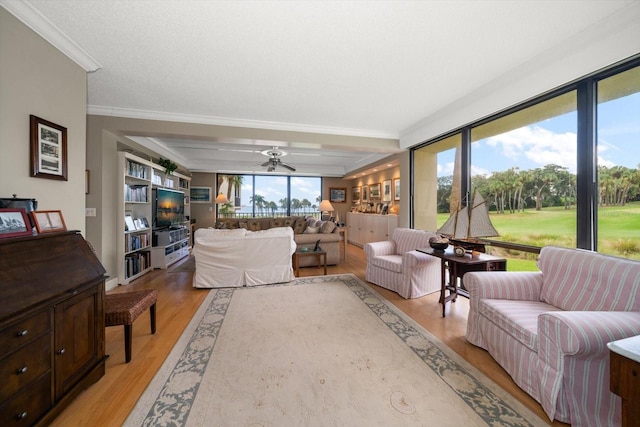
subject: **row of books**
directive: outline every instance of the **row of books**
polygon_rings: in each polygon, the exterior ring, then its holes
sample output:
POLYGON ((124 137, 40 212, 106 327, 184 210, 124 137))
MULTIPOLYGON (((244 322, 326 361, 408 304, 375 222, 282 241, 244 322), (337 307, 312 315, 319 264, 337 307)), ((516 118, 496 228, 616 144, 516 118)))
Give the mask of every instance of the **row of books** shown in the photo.
POLYGON ((150 246, 149 234, 129 234, 125 236, 125 252, 129 252, 150 246))
POLYGON ((151 264, 151 253, 148 251, 136 252, 138 253, 130 254, 125 256, 125 277, 128 278, 134 276, 142 271, 146 270, 151 264))
POLYGON ((127 175, 138 178, 145 179, 149 179, 149 167, 140 164, 129 160, 127 160, 126 165, 127 175))
POLYGON ((148 185, 131 185, 125 184, 125 201, 130 202, 148 202, 148 185))

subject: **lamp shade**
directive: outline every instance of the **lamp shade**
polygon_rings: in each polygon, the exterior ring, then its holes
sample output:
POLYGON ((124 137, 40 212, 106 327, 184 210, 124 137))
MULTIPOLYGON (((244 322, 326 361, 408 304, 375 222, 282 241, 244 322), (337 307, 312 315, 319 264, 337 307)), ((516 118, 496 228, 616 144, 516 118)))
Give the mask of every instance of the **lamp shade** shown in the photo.
POLYGON ((319 207, 319 211, 323 212, 326 211, 334 211, 334 209, 330 202, 327 200, 322 200, 319 207))
POLYGON ((228 200, 225 194, 221 193, 219 193, 215 200, 215 203, 218 204, 224 204, 228 203, 228 200))

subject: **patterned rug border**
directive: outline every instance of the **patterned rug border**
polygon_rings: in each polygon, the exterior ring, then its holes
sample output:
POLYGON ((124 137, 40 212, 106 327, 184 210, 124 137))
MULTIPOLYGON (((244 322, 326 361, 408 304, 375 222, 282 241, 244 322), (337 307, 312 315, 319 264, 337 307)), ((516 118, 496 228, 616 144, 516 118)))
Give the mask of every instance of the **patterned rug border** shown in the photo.
MULTIPOLYGON (((273 287, 311 285, 309 284, 342 282, 400 339, 489 426, 528 426, 549 425, 541 419, 425 329, 383 297, 366 283, 352 274, 338 274, 334 275, 299 278, 291 282, 266 286, 273 287), (457 382, 447 381, 454 377, 458 378, 457 382), (458 381, 462 375, 466 381, 458 381)), ((187 422, 191 408, 205 372, 232 297, 236 290, 246 291, 252 288, 220 288, 211 290, 195 314, 158 372, 148 386, 125 422, 125 426, 183 425, 187 422), (185 386, 183 375, 189 374, 189 386, 185 386), (209 337, 206 346, 202 345, 203 337, 209 337), (168 406, 161 402, 172 402, 168 406), (197 379, 193 372, 199 373, 197 379), (197 341, 199 346, 192 346, 197 341)))

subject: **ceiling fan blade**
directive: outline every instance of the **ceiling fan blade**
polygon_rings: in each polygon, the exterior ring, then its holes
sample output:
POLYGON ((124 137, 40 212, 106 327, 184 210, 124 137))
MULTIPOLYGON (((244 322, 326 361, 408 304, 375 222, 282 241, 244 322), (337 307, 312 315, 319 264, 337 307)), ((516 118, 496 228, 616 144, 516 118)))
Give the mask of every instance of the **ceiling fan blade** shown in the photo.
POLYGON ((296 170, 295 168, 285 163, 280 162, 280 165, 290 170, 291 171, 295 172, 296 170))
POLYGON ((272 162, 271 160, 268 161, 260 165, 263 167, 269 166, 272 162))

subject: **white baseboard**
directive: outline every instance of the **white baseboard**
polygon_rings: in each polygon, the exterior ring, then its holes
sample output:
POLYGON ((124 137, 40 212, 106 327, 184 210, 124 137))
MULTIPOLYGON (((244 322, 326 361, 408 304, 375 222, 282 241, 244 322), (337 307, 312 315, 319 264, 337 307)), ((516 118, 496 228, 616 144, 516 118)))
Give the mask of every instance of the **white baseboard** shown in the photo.
POLYGON ((107 280, 105 284, 105 292, 107 292, 117 287, 118 285, 118 280, 117 278, 113 278, 108 280, 107 280))

